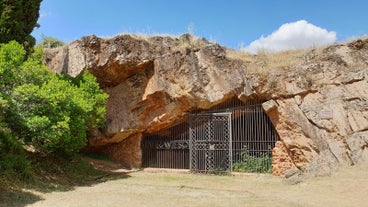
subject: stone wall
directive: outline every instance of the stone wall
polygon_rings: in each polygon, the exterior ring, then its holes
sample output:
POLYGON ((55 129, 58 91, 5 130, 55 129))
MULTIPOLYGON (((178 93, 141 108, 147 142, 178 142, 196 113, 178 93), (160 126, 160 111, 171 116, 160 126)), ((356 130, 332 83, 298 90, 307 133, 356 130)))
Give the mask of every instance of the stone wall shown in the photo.
POLYGON ((130 136, 122 141, 117 143, 111 143, 103 146, 93 147, 90 148, 89 151, 106 155, 123 164, 128 168, 138 168, 141 166, 142 162, 142 157, 141 144, 142 134, 135 134, 130 136))

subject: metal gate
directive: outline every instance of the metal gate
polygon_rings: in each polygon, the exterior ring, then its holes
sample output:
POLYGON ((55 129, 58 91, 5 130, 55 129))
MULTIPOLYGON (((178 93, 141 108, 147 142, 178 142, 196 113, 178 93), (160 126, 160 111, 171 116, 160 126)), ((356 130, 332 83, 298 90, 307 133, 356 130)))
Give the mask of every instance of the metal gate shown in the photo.
POLYGON ((189 143, 190 153, 190 170, 194 172, 210 173, 219 172, 228 172, 232 171, 232 136, 231 115, 230 111, 225 113, 194 114, 190 115, 189 143))
POLYGON ((189 169, 194 172, 206 173, 227 172, 232 171, 249 172, 270 173, 272 170, 272 150, 275 146, 276 142, 279 138, 275 129, 267 115, 264 111, 260 101, 255 100, 244 103, 236 98, 205 111, 198 111, 184 118, 180 124, 159 131, 152 134, 145 134, 141 142, 142 154, 142 167, 166 168, 189 169))
POLYGON ((189 151, 188 122, 183 122, 183 123, 167 129, 162 130, 154 134, 145 135, 141 142, 142 154, 142 167, 164 168, 183 169, 189 169, 189 151))

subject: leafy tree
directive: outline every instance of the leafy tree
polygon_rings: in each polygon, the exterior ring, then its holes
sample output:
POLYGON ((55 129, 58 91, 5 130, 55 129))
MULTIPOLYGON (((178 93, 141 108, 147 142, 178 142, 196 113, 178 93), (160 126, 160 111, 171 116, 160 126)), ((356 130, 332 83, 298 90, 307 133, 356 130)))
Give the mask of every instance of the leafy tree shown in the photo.
POLYGON ((0 131, 4 129, 6 125, 5 126, 4 118, 5 112, 8 108, 8 101, 2 96, 4 96, 1 92, 0 94, 0 131))
POLYGON ((16 84, 19 84, 19 80, 17 80, 17 77, 18 69, 22 64, 24 60, 25 54, 25 50, 24 52, 23 47, 16 42, 12 41, 8 44, 2 44, 0 48, 0 91, 9 96, 13 88, 16 84))
POLYGON ((9 108, 8 102, 3 96, 0 92, 0 188, 1 186, 1 179, 8 177, 16 177, 25 180, 31 178, 30 167, 30 162, 25 158, 25 154, 20 142, 15 139, 15 137, 11 135, 10 130, 6 128, 6 125, 4 119, 5 111, 9 108))
POLYGON ((40 5, 42 0, 0 0, 0 10, 1 14, 0 19, 0 43, 6 43, 12 40, 14 40, 22 44, 29 53, 32 49, 35 44, 35 39, 30 35, 34 28, 38 26, 37 21, 39 17, 39 13, 40 5))
POLYGON ((47 153, 51 152, 66 155, 76 152, 86 145, 88 131, 92 128, 97 127, 104 122, 106 106, 107 96, 99 87, 94 76, 87 72, 76 78, 73 78, 67 75, 58 75, 51 72, 42 64, 42 49, 36 48, 34 53, 24 62, 25 52, 21 45, 13 41, 7 44, 0 45, 0 88, 7 105, 4 121, 7 127, 25 143, 32 144, 38 150, 47 153))
POLYGON ((89 127, 95 127, 103 121, 104 109, 106 99, 106 95, 96 91, 96 94, 89 94, 88 91, 98 86, 93 76, 88 73, 84 73, 77 86, 62 78, 55 76, 40 86, 32 84, 25 84, 16 88, 13 95, 16 110, 19 118, 16 122, 20 124, 22 135, 26 141, 31 143, 42 151, 49 151, 64 154, 70 154, 79 150, 87 144, 87 131, 89 127))

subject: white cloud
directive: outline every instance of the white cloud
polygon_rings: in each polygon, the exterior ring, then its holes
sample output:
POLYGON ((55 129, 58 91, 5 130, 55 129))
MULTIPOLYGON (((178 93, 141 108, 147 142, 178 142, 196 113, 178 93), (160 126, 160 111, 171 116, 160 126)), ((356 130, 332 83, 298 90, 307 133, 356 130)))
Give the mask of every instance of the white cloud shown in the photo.
POLYGON ((264 50, 268 52, 278 52, 288 50, 307 48, 313 46, 319 46, 331 44, 336 41, 336 32, 327 30, 314 25, 304 20, 284 24, 271 34, 265 37, 261 36, 259 39, 252 42, 242 50, 255 54, 260 50, 264 50))

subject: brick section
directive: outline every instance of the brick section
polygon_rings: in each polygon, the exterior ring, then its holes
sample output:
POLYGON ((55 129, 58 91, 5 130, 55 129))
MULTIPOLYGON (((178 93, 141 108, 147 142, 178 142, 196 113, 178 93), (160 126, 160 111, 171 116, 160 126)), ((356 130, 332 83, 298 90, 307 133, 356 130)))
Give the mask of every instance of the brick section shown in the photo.
POLYGON ((292 162, 291 158, 290 158, 284 145, 283 142, 279 141, 277 141, 273 150, 272 151, 272 155, 273 159, 272 164, 272 174, 276 176, 284 176, 286 170, 293 168, 295 166, 292 162))

